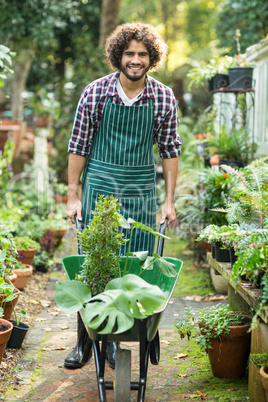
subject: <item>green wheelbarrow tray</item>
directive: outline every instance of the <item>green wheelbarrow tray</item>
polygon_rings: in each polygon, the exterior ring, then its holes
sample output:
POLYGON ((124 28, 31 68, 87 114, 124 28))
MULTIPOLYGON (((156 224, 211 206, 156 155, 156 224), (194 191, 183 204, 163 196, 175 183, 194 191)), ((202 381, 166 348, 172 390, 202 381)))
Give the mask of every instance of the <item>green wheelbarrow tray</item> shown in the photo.
MULTIPOLYGON (((163 292, 167 300, 156 310, 154 314, 149 316, 143 320, 135 319, 133 327, 127 331, 120 334, 112 334, 108 335, 108 341, 112 341, 119 342, 124 341, 128 342, 129 341, 133 342, 140 341, 140 321, 144 321, 143 325, 146 335, 146 340, 149 342, 153 340, 156 334, 161 317, 171 297, 182 267, 182 261, 171 257, 164 257, 165 260, 174 264, 177 272, 176 277, 168 277, 161 273, 155 263, 152 270, 144 270, 141 276, 144 280, 153 285, 157 285, 163 292)), ((82 255, 75 255, 71 256, 63 257, 62 261, 64 269, 69 280, 73 280, 80 271, 85 257, 82 255)), ((98 331, 90 328, 84 323, 90 338, 94 341, 101 341, 102 336, 98 334, 98 331)), ((129 273, 134 274, 138 274, 140 270, 139 264, 140 260, 134 256, 129 273)), ((122 271, 125 263, 126 257, 122 257, 119 263, 122 271)), ((84 322, 83 310, 79 310, 84 322)))

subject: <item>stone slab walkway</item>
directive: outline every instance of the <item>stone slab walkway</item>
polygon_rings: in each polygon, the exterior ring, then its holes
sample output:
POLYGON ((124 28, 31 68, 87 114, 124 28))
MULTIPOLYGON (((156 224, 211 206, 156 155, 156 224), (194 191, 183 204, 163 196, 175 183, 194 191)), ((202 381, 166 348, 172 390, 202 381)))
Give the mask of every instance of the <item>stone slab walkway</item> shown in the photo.
MULTIPOLYGON (((19 374, 22 378, 21 383, 17 390, 9 390, 5 397, 4 401, 19 401, 23 402, 34 401, 55 402, 86 401, 94 402, 99 400, 96 379, 94 357, 83 368, 74 370, 66 369, 63 363, 66 356, 76 343, 76 315, 68 315, 59 311, 54 301, 54 291, 57 280, 51 276, 47 290, 48 307, 45 307, 29 332, 24 344, 25 352, 23 359, 18 362, 19 374)), ((208 382, 207 378, 212 376, 209 362, 202 368, 201 378, 197 379, 196 372, 201 369, 195 365, 195 357, 191 353, 181 360, 177 358, 178 353, 185 353, 188 347, 187 340, 180 340, 173 324, 178 314, 183 315, 185 306, 191 305, 193 309, 203 308, 203 303, 191 301, 187 301, 174 297, 166 309, 159 327, 161 354, 160 365, 154 366, 149 363, 145 402, 151 402, 188 400, 195 399, 215 400, 203 398, 202 387, 208 382)), ((76 254, 75 232, 71 227, 64 239, 65 246, 63 251, 55 257, 55 265, 59 268, 60 276, 64 275, 60 265, 60 260, 63 255, 76 254)), ((131 368, 132 381, 137 381, 139 372, 138 343, 122 343, 121 348, 130 348, 132 352, 132 363, 131 368)), ((114 371, 107 366, 105 373, 105 380, 114 380, 114 371)), ((115 400, 113 391, 107 391, 107 402, 115 400)), ((131 401, 137 401, 137 392, 133 391, 131 401)))

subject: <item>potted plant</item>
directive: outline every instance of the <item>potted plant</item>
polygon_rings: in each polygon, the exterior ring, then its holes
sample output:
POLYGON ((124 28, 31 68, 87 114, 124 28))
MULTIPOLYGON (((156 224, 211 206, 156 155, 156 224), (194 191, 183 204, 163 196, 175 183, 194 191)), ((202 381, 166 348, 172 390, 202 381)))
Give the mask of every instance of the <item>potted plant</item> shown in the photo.
POLYGON ((68 188, 67 184, 63 183, 58 183, 58 182, 54 184, 54 190, 55 194, 53 196, 54 199, 57 205, 62 203, 67 204, 67 198, 68 200, 67 194, 68 188))
POLYGON ((16 288, 21 290, 22 289, 27 285, 29 279, 33 272, 33 268, 32 266, 28 264, 24 264, 20 261, 17 261, 15 265, 14 266, 13 271, 17 276, 16 280, 14 281, 14 285, 16 288))
POLYGON ((10 338, 13 327, 12 323, 2 318, 1 317, 1 309, 0 312, 0 363, 1 363, 6 346, 9 339, 10 338))
POLYGON ((268 354, 264 353, 252 354, 251 352, 249 360, 249 382, 248 380, 249 388, 248 386, 250 400, 254 398, 260 401, 264 401, 268 396, 268 354))
POLYGON ((228 87, 229 81, 228 70, 233 61, 232 57, 226 55, 226 56, 214 58, 210 59, 206 65, 197 64, 197 66, 193 68, 187 73, 187 77, 190 78, 189 89, 193 86, 199 87, 200 86, 204 86, 209 81, 209 90, 211 91, 218 90, 228 87))
POLYGON ((35 94, 30 100, 31 106, 33 110, 34 114, 34 121, 35 127, 40 128, 46 128, 50 126, 52 122, 53 118, 57 118, 59 114, 59 103, 54 99, 54 95, 52 93, 48 93, 43 89, 39 89, 35 94))
POLYGON ((54 212, 56 213, 51 213, 49 214, 47 219, 43 222, 45 229, 45 234, 47 230, 48 230, 54 233, 55 235, 55 242, 54 247, 58 247, 67 229, 67 224, 66 219, 63 218, 61 213, 54 212))
POLYGON ((142 319, 154 313, 156 309, 162 305, 165 300, 165 296, 158 286, 151 285, 136 274, 130 273, 132 264, 139 268, 139 274, 153 268, 154 262, 160 270, 169 276, 177 276, 175 265, 156 254, 151 258, 146 251, 132 253, 128 252, 125 257, 120 257, 119 251, 125 240, 123 235, 120 231, 120 227, 131 229, 130 242, 135 228, 148 231, 156 236, 167 237, 158 233, 142 224, 131 220, 127 223, 119 213, 119 204, 113 196, 107 197, 100 196, 93 218, 88 227, 79 236, 79 241, 84 252, 85 256, 73 256, 71 263, 66 256, 64 263, 69 265, 70 275, 75 277, 74 258, 82 263, 83 270, 76 276, 77 280, 70 280, 56 283, 55 300, 60 309, 69 313, 81 311, 85 323, 90 330, 94 330, 101 334, 119 334, 132 328, 136 319, 142 319), (140 263, 140 267, 133 263, 135 257, 140 263))
POLYGON ((5 320, 9 320, 12 314, 14 307, 18 300, 20 292, 20 290, 16 289, 12 283, 9 283, 5 282, 3 278, 0 278, 0 304, 1 312, 4 314, 2 315, 5 320))
POLYGON ((10 338, 9 339, 7 343, 7 347, 16 349, 21 348, 26 335, 27 335, 27 331, 29 330, 29 326, 26 324, 20 321, 20 317, 25 317, 27 314, 25 310, 20 310, 16 312, 14 307, 13 311, 14 315, 14 320, 8 320, 12 323, 13 327, 10 338))
POLYGON ((33 265, 36 271, 45 272, 47 272, 51 264, 51 260, 49 256, 46 251, 41 250, 37 252, 33 259, 33 265))
MULTIPOLYGON (((244 376, 250 351, 250 343, 251 335, 249 332, 251 321, 251 317, 237 312, 231 311, 229 305, 222 305, 218 304, 212 307, 205 308, 196 313, 192 311, 188 312, 185 319, 186 323, 185 328, 189 325, 191 326, 195 314, 197 314, 196 321, 199 327, 198 335, 196 338, 196 342, 202 351, 206 351, 208 354, 213 374, 216 377, 230 379, 241 378, 244 376)), ((179 323, 178 328, 175 322, 175 326, 179 331, 183 330, 183 324, 179 323)))
POLYGON ((32 261, 34 256, 36 253, 39 246, 39 244, 34 240, 27 236, 15 236, 14 238, 14 242, 15 242, 18 254, 18 258, 21 262, 25 264, 32 265, 32 261))
POLYGON ((246 62, 246 61, 242 56, 240 50, 240 43, 239 39, 241 35, 240 30, 236 29, 234 38, 237 44, 237 53, 234 58, 233 64, 229 66, 230 88, 232 90, 248 90, 252 89, 252 84, 253 66, 246 62))

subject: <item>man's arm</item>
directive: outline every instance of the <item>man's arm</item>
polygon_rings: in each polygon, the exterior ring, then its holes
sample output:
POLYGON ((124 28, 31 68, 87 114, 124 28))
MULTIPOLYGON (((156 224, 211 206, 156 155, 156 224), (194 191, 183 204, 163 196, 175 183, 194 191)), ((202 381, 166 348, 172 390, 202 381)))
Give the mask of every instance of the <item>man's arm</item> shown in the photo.
POLYGON ((78 220, 82 220, 82 205, 80 199, 79 201, 78 193, 80 177, 85 165, 86 157, 70 153, 69 155, 68 172, 68 200, 66 210, 67 216, 71 219, 72 223, 75 223, 74 218, 75 214, 77 214, 78 220))
POLYGON ((177 177, 178 171, 178 162, 179 158, 177 157, 175 158, 166 158, 162 159, 163 172, 164 176, 165 183, 166 195, 165 201, 162 207, 160 223, 164 223, 166 218, 168 218, 168 223, 173 222, 176 218, 176 214, 174 206, 174 196, 177 177))

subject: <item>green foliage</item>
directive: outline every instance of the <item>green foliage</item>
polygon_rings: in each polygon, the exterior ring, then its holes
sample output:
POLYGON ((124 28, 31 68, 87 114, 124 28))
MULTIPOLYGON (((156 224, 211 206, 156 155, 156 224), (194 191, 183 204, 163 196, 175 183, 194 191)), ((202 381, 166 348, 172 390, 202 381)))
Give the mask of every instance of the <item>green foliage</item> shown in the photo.
POLYGON ((207 307, 196 312, 190 309, 185 310, 185 318, 182 318, 173 325, 178 329, 179 333, 184 335, 188 328, 189 328, 188 340, 194 327, 193 323, 198 323, 205 324, 199 328, 199 333, 195 340, 197 344, 202 351, 207 351, 208 348, 211 348, 211 340, 217 338, 221 339, 222 336, 229 334, 231 326, 243 325, 248 322, 248 318, 242 316, 242 313, 235 312, 231 310, 229 305, 224 305, 218 304, 211 307, 207 307))
POLYGON ((261 354, 250 354, 250 361, 256 366, 260 368, 262 366, 268 366, 268 355, 267 353, 263 353, 261 354))
POLYGON ((15 145, 12 139, 7 139, 6 144, 5 142, 3 153, 1 150, 0 153, 0 200, 4 201, 5 200, 7 188, 10 180, 13 176, 13 171, 11 163, 12 163, 15 145))
POLYGON ((179 187, 179 195, 176 197, 175 206, 178 218, 180 218, 183 223, 187 222, 189 231, 193 234, 208 225, 222 225, 227 223, 226 216, 218 212, 213 212, 210 210, 216 206, 222 206, 223 198, 228 198, 230 190, 232 185, 225 173, 221 171, 216 171, 209 168, 205 168, 191 173, 191 180, 186 180, 186 176, 187 170, 182 173, 179 178, 179 183, 182 181, 189 184, 189 188, 185 184, 185 188, 179 187), (194 180, 192 175, 195 174, 196 178, 194 180))
POLYGON ((179 319, 178 320, 178 321, 174 323, 176 329, 177 329, 181 339, 184 339, 187 335, 187 337, 189 341, 192 334, 193 328, 194 330, 195 325, 193 317, 194 313, 190 307, 189 306, 185 308, 185 313, 183 317, 179 319))
POLYGON ((14 265, 17 261, 17 254, 16 245, 14 241, 14 239, 9 227, 5 225, 0 225, 0 278, 8 278, 10 274, 11 275, 14 265))
POLYGON ((22 237, 27 236, 38 242, 39 242, 42 237, 44 234, 45 227, 44 226, 44 220, 41 219, 39 215, 35 214, 31 214, 27 217, 28 218, 21 221, 18 221, 15 226, 15 235, 20 236, 22 237))
POLYGON ((240 223, 243 227, 247 224, 256 225, 260 228, 263 224, 264 218, 268 213, 268 166, 266 162, 262 160, 259 160, 247 166, 241 171, 235 169, 229 166, 222 165, 221 168, 238 179, 237 185, 233 187, 226 206, 227 216, 228 222, 233 223, 240 223))
POLYGON ((264 0, 255 0, 251 1, 243 0, 236 0, 235 2, 231 0, 223 0, 215 21, 215 30, 217 34, 219 47, 229 48, 232 55, 237 53, 235 37, 235 29, 239 29, 241 33, 240 41, 242 54, 246 51, 246 48, 257 43, 266 36, 268 29, 268 3, 264 0))
POLYGON ((13 239, 15 244, 18 250, 19 249, 23 250, 30 249, 34 249, 39 247, 39 244, 28 236, 24 236, 20 237, 21 236, 15 236, 13 239))
POLYGON ((0 40, 10 41, 14 45, 29 47, 41 45, 43 47, 53 44, 55 29, 61 29, 65 27, 69 21, 77 21, 78 17, 78 13, 77 9, 79 2, 72 0, 65 0, 64 7, 59 3, 52 2, 48 0, 26 0, 22 2, 19 0, 2 0, 0 7, 0 40))
POLYGON ((32 265, 36 268, 40 267, 41 265, 42 271, 46 272, 49 269, 51 262, 50 258, 47 252, 42 250, 38 251, 37 252, 33 258, 32 265))
POLYGON ((197 66, 193 67, 187 74, 187 77, 191 79, 188 86, 190 90, 193 86, 197 87, 204 86, 211 79, 217 74, 228 74, 228 70, 231 65, 233 61, 232 57, 228 56, 221 57, 215 58, 210 59, 208 63, 206 64, 197 63, 197 66))
POLYGON ((118 274, 119 268, 119 252, 122 246, 126 241, 123 236, 123 233, 119 233, 118 229, 120 225, 119 203, 113 196, 109 197, 105 197, 101 195, 96 205, 96 209, 93 213, 93 217, 90 223, 78 236, 81 247, 86 256, 80 278, 81 281, 85 282, 90 289, 93 295, 97 294, 104 290, 107 283, 118 274))
POLYGON ((10 50, 7 46, 1 45, 0 46, 0 87, 3 86, 3 81, 6 80, 7 76, 7 73, 13 73, 13 69, 12 71, 10 67, 12 64, 12 57, 16 56, 15 55, 15 53, 10 51, 10 50))

